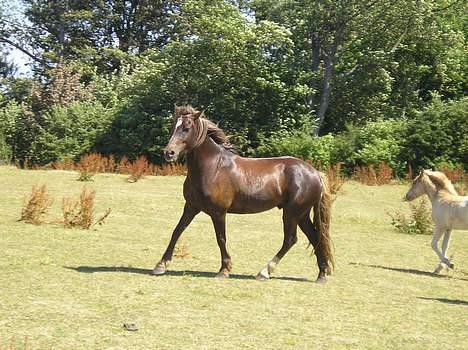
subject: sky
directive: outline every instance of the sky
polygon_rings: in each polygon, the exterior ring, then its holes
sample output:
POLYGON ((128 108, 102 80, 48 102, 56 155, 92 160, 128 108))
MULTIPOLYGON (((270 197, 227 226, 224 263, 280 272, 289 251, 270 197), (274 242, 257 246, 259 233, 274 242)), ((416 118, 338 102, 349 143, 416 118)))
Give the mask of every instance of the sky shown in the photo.
MULTIPOLYGON (((17 68, 16 76, 28 76, 31 72, 30 67, 33 61, 26 55, 19 50, 15 49, 11 49, 7 58, 14 63, 17 68)), ((2 12, 6 14, 7 18, 15 18, 24 21, 23 16, 23 10, 24 8, 20 0, 0 0, 0 5, 2 12)))

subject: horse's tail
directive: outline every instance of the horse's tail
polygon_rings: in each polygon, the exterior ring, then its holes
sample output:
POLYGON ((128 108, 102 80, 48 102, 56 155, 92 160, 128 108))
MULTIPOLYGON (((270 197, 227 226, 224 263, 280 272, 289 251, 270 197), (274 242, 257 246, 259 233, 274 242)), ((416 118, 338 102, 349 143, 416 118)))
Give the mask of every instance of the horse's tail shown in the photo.
POLYGON ((327 273, 330 274, 333 270, 334 266, 333 247, 330 232, 332 198, 329 186, 327 175, 321 172, 320 171, 320 176, 322 184, 322 192, 320 201, 318 205, 314 207, 314 218, 313 222, 317 233, 318 233, 318 245, 316 249, 324 258, 328 266, 327 273))

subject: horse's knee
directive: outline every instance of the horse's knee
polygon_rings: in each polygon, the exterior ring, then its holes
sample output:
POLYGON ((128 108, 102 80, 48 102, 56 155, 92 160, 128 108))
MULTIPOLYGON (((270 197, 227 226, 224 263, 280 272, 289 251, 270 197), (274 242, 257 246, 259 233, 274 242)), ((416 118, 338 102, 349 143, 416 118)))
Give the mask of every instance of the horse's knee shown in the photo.
POLYGON ((295 235, 293 235, 290 239, 291 246, 297 243, 298 239, 297 234, 296 233, 295 235))

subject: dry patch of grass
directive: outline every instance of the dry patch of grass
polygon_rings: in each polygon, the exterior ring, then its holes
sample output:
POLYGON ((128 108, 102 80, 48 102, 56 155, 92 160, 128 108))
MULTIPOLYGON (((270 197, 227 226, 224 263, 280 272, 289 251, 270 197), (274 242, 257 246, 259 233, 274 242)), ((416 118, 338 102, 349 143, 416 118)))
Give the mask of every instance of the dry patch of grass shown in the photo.
MULTIPOLYGON (((27 225, 16 221, 23 195, 36 183, 47 183, 49 191, 57 197, 68 197, 80 192, 82 184, 76 181, 76 173, 64 171, 29 171, 0 166, 0 223, 2 227, 0 235, 0 349, 6 348, 14 336, 16 349, 21 349, 25 335, 30 349, 257 349, 464 349, 466 345, 468 294, 468 242, 463 233, 454 232, 450 250, 454 255, 455 270, 446 277, 438 277, 431 274, 437 260, 430 247, 430 237, 394 233, 387 212, 410 212, 407 203, 400 202, 408 186, 394 185, 367 187, 355 182, 345 182, 334 204, 332 231, 336 257, 336 270, 327 285, 313 284, 317 268, 303 235, 279 265, 271 280, 263 283, 255 280, 254 276, 282 245, 281 210, 253 215, 229 215, 227 221, 228 248, 234 263, 233 276, 226 281, 213 278, 220 266, 220 255, 209 216, 200 213, 184 234, 178 252, 165 276, 155 277, 148 274, 164 251, 183 208, 182 185, 183 177, 150 177, 132 184, 126 182, 127 175, 95 174, 93 186, 100 198, 95 207, 97 212, 113 207, 112 219, 96 233, 66 229, 55 225, 27 225), (135 323, 139 331, 131 332, 124 329, 123 323, 135 323)), ((52 217, 60 216, 60 207, 50 208, 52 217)))

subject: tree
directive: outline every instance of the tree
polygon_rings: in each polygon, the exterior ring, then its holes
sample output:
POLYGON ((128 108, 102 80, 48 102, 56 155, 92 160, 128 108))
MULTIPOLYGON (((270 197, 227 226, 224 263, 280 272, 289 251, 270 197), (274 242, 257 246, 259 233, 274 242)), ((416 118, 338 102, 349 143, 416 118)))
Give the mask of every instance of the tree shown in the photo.
POLYGON ((316 122, 315 133, 344 129, 346 122, 361 122, 371 118, 403 115, 406 109, 415 105, 434 88, 442 88, 441 78, 434 79, 427 74, 421 74, 421 70, 436 71, 448 63, 458 73, 449 73, 453 76, 460 75, 462 64, 461 55, 464 39, 462 32, 453 33, 454 27, 448 19, 444 25, 436 25, 446 12, 455 11, 457 6, 462 7, 461 2, 454 0, 451 4, 444 0, 434 1, 383 1, 282 0, 278 1, 264 0, 252 0, 257 19, 268 19, 281 24, 291 30, 295 45, 292 65, 295 77, 308 85, 309 92, 305 103, 316 122), (443 37, 452 39, 451 46, 456 40, 457 54, 443 37), (442 64, 437 59, 445 57, 442 64))
POLYGON ((174 38, 179 0, 127 0, 123 1, 105 0, 82 0, 78 1, 58 0, 23 0, 25 7, 24 11, 27 21, 11 21, 10 26, 15 38, 10 38, 0 32, 0 41, 21 50, 36 62, 36 70, 42 74, 60 62, 75 60, 75 63, 87 67, 91 70, 97 66, 100 72, 108 72, 120 68, 122 62, 127 62, 133 55, 142 53, 149 48, 159 48, 165 46, 169 40, 174 38))

